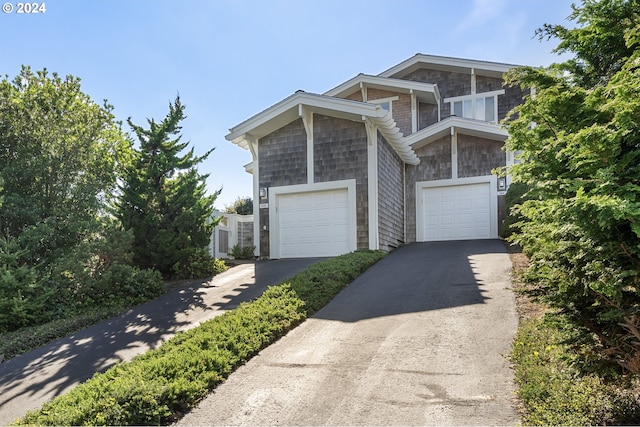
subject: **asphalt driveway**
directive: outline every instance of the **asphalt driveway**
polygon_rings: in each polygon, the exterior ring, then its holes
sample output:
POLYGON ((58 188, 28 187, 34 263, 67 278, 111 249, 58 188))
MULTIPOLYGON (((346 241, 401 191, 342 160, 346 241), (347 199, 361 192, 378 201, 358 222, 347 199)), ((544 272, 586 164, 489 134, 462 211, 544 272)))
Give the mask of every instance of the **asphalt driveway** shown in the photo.
POLYGON ((177 425, 514 425, 520 420, 513 405, 512 374, 506 359, 517 325, 514 297, 510 290, 509 271, 511 264, 502 242, 495 240, 411 244, 398 249, 364 273, 326 307, 236 371, 177 425))
POLYGON ((242 302, 251 300, 261 295, 268 285, 276 285, 320 259, 295 259, 286 260, 261 261, 236 266, 208 281, 193 281, 174 286, 166 295, 123 314, 83 330, 69 337, 49 344, 0 364, 0 425, 6 425, 57 396, 64 393, 92 376, 96 372, 103 372, 118 362, 126 361, 159 345, 180 331, 184 331, 235 307, 242 302))

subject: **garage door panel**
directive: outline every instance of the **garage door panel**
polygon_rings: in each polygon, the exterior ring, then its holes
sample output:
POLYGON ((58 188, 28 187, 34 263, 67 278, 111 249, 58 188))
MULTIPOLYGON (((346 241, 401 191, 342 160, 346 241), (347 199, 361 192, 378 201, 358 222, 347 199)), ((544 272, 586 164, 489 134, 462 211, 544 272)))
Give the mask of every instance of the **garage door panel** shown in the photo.
POLYGON ((491 238, 491 189, 490 182, 480 183, 433 187, 423 187, 422 192, 422 241, 453 240, 491 238))
POLYGON ((323 191, 278 195, 277 204, 277 220, 279 229, 279 248, 280 258, 333 256, 351 251, 350 244, 349 197, 347 189, 323 191))

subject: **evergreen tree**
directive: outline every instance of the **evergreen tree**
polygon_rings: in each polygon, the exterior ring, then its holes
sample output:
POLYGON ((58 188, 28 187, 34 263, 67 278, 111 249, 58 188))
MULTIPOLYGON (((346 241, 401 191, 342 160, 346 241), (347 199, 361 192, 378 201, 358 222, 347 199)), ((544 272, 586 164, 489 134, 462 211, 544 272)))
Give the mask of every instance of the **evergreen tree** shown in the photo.
POLYGON ((556 26, 545 26, 539 34, 561 39, 558 51, 574 53, 574 58, 546 69, 528 68, 515 69, 507 79, 527 89, 535 87, 535 96, 528 97, 506 124, 509 128, 508 149, 522 152, 523 162, 512 168, 514 181, 524 183, 530 187, 526 200, 519 208, 521 219, 513 239, 522 246, 532 261, 526 277, 531 281, 533 294, 547 302, 576 327, 577 338, 593 345, 582 353, 586 357, 611 361, 634 373, 640 373, 640 50, 640 15, 637 0, 584 0, 581 7, 575 7, 572 17, 579 25, 572 29, 556 26))
POLYGON ((181 142, 181 121, 185 118, 183 105, 179 97, 170 105, 168 115, 158 124, 152 119, 148 120, 148 130, 127 120, 141 145, 121 187, 122 192, 117 208, 117 215, 125 228, 134 230, 133 259, 135 264, 144 268, 157 268, 166 278, 180 275, 176 269, 187 264, 195 257, 202 257, 204 249, 208 244, 213 225, 210 221, 213 209, 213 203, 220 191, 207 196, 205 182, 208 175, 200 175, 195 167, 210 155, 213 149, 201 156, 195 156, 193 148, 181 155, 190 143, 181 142))

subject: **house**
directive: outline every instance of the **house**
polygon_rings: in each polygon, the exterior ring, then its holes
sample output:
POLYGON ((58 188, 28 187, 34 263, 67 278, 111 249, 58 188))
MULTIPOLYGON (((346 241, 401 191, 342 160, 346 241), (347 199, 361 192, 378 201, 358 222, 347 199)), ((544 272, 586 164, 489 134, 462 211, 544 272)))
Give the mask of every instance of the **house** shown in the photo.
POLYGON ((503 150, 508 133, 497 124, 515 106, 522 102, 523 93, 519 88, 503 86, 503 74, 515 65, 418 54, 376 76, 361 74, 320 95, 299 91, 232 128, 226 139, 251 153, 253 161, 244 168, 253 175, 254 207, 254 240, 257 256, 276 258, 333 256, 359 249, 381 249, 387 251, 408 242, 497 238, 499 224, 504 216, 503 199, 508 183, 491 172, 496 168, 513 163, 513 154, 503 150))
POLYGON ((219 219, 218 223, 214 228, 210 237, 209 252, 214 258, 228 258, 233 255, 233 247, 242 248, 253 246, 254 237, 253 228, 253 215, 243 215, 232 213, 227 213, 215 210, 212 216, 212 220, 219 219))

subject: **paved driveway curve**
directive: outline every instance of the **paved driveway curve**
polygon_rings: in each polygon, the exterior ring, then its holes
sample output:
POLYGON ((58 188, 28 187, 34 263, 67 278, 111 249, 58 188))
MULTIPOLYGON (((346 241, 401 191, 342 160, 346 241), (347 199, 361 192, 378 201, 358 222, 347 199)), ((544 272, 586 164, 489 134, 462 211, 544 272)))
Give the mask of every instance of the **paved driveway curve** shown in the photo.
POLYGON ((85 329, 69 337, 51 343, 0 364, 0 426, 9 424, 30 410, 39 408, 46 402, 67 391, 89 378, 96 372, 104 371, 118 362, 130 360, 135 356, 159 345, 180 331, 184 331, 237 306, 241 302, 253 299, 261 295, 268 285, 276 285, 320 259, 306 259, 263 261, 236 266, 208 281, 192 281, 173 287, 171 291, 159 298, 135 308, 126 313, 85 329))
POLYGON ((519 421, 514 405, 512 375, 506 356, 517 327, 514 298, 510 290, 509 271, 511 264, 502 242, 495 240, 411 244, 398 249, 367 271, 322 310, 236 371, 206 399, 177 424, 186 425, 516 425, 519 421))

